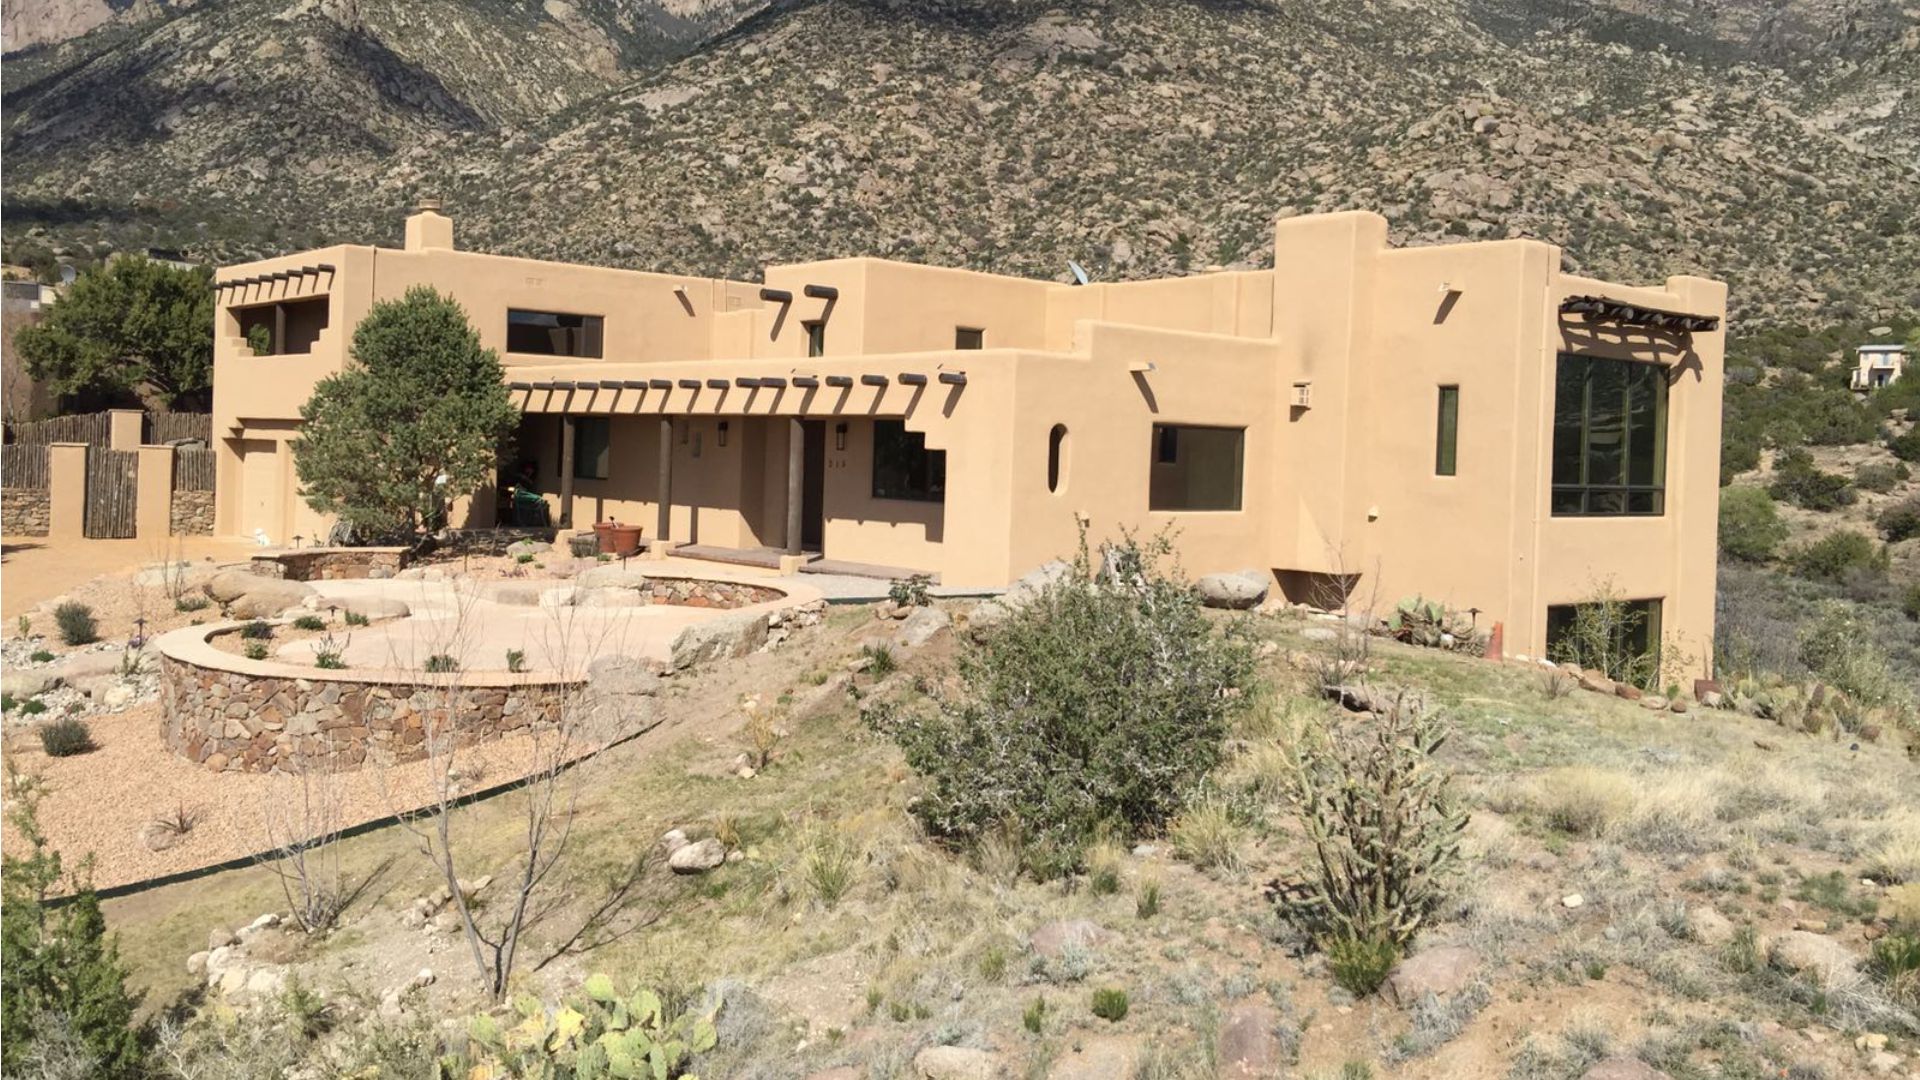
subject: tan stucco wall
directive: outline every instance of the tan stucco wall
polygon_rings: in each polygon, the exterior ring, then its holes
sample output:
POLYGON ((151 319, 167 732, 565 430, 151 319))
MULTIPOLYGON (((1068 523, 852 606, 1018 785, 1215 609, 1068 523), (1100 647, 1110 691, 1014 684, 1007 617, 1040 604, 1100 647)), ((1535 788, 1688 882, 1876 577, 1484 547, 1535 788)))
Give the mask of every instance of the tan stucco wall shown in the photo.
POLYGON ((255 483, 292 483, 285 443, 314 379, 341 366, 350 330, 372 302, 430 283, 466 305, 486 344, 503 347, 509 306, 605 316, 603 359, 505 355, 512 381, 670 379, 673 389, 520 392, 550 502, 560 490, 555 419, 563 409, 614 415, 610 478, 575 482, 575 525, 613 516, 656 530, 659 417, 675 418, 670 540, 734 547, 785 546, 789 416, 825 420, 828 443, 823 481, 826 558, 935 571, 951 586, 996 586, 1071 548, 1081 519, 1097 541, 1124 529, 1174 532, 1184 569, 1358 574, 1383 605, 1416 591, 1504 623, 1509 652, 1539 654, 1547 605, 1585 599, 1605 584, 1624 596, 1664 598, 1668 643, 1703 657, 1711 639, 1722 331, 1673 340, 1595 335, 1558 314, 1563 298, 1593 293, 1663 309, 1724 316, 1725 286, 1691 277, 1635 288, 1561 274, 1559 249, 1526 239, 1393 250, 1379 215, 1352 213, 1283 219, 1276 224, 1274 269, 1078 287, 866 258, 768 267, 766 287, 792 293, 789 303, 763 301, 759 285, 458 253, 422 226, 412 251, 335 248, 227 270, 222 279, 326 261, 341 268, 316 294, 329 297, 329 325, 310 357, 249 357, 227 311, 216 363, 216 440, 222 447, 219 532, 250 533, 249 515, 279 515, 285 534, 323 526, 288 490, 280 504, 247 495, 241 448, 278 455, 255 462, 255 483), (1671 366, 1666 513, 1658 518, 1555 518, 1548 512, 1554 376, 1559 350, 1570 348, 1671 366), (1154 423, 1245 428, 1241 510, 1160 514, 1149 510, 1154 423), (896 416, 948 455, 945 505, 872 498, 872 420, 896 416), (1434 475, 1438 386, 1460 387, 1458 476, 1434 475), (852 378, 849 388, 710 389, 706 378, 852 378), (1045 484, 1050 432, 1067 427, 1065 478, 1056 492, 1045 484), (808 359, 806 322, 825 320, 824 355, 808 359), (983 350, 954 350, 956 327, 983 329, 983 350), (887 375, 885 388, 859 385, 860 375, 887 375), (834 448, 836 424, 848 424, 846 449, 834 448), (838 291, 835 299, 804 295, 809 285, 838 291), (965 373, 964 387, 939 383, 940 374, 965 373), (902 372, 926 376, 924 387, 902 385, 902 372))

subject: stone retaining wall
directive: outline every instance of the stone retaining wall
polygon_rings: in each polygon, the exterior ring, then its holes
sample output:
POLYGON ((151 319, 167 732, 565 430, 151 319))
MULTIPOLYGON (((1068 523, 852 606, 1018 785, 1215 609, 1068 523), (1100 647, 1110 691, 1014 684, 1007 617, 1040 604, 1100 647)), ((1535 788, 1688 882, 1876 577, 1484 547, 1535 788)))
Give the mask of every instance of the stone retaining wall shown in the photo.
POLYGON ((298 581, 392 578, 408 563, 408 549, 397 547, 367 547, 363 548, 314 548, 254 556, 251 563, 251 572, 263 576, 298 581))
POLYGON ((0 495, 0 531, 9 536, 46 536, 49 530, 50 512, 50 497, 47 489, 7 488, 0 495))
POLYGON ((685 578, 649 577, 641 590, 647 597, 649 603, 705 608, 738 608, 777 601, 788 595, 783 590, 736 582, 685 578))
MULTIPOLYGON (((351 768, 367 763, 389 766, 426 757, 425 734, 429 721, 440 727, 449 707, 446 690, 407 684, 260 675, 206 668, 163 655, 161 662, 162 738, 171 750, 213 771, 273 772, 304 767, 351 768)), ((456 745, 464 746, 554 725, 580 685, 567 683, 528 683, 519 685, 461 687, 451 690, 456 745)))
POLYGON ((170 532, 174 535, 212 535, 214 518, 214 491, 189 491, 175 490, 172 494, 170 513, 170 532))

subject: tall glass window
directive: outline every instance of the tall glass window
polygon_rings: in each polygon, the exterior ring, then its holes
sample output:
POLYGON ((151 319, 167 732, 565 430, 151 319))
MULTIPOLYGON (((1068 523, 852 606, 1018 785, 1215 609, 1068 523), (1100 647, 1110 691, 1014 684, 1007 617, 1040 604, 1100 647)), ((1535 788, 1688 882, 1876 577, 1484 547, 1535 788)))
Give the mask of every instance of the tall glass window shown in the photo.
POLYGON ((1155 424, 1152 430, 1149 503, 1150 511, 1236 511, 1241 510, 1245 430, 1238 428, 1155 424))
POLYGON ((1557 515, 1663 515, 1668 391, 1665 369, 1661 365, 1562 353, 1557 366, 1552 465, 1552 512, 1557 515))
POLYGON ((1441 386, 1439 390, 1436 438, 1436 475, 1453 476, 1457 474, 1457 456, 1459 393, 1459 386, 1441 386))

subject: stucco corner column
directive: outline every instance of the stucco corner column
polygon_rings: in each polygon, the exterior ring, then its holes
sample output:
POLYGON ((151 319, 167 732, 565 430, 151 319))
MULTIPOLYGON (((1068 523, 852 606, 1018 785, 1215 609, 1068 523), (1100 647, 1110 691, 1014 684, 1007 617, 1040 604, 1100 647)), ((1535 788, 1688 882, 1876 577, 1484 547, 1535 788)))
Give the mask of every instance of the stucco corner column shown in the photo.
POLYGON ((49 526, 48 535, 50 539, 80 539, 84 537, 88 455, 90 447, 85 443, 54 443, 49 446, 49 526))
POLYGON ((145 445, 138 448, 137 468, 136 537, 143 540, 165 540, 171 533, 171 506, 173 495, 172 475, 175 450, 170 446, 145 445))

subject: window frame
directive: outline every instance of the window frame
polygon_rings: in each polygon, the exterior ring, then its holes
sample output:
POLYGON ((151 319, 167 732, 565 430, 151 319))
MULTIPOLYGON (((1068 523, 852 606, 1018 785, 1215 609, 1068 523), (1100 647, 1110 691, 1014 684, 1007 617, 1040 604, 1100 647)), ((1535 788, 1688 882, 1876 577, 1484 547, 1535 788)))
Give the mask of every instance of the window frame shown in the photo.
POLYGON ((906 431, 903 419, 874 419, 871 430, 870 497, 876 500, 943 504, 946 496, 946 451, 925 448, 925 433, 906 431), (922 455, 918 469, 910 466, 904 471, 900 488, 882 485, 883 458, 882 451, 883 439, 890 440, 896 438, 908 443, 917 440, 919 446, 904 448, 922 455))
POLYGON ((605 315, 591 313, 559 311, 534 308, 508 307, 506 318, 505 352, 517 355, 550 356, 571 359, 605 359, 605 315), (530 350, 515 347, 514 332, 516 325, 540 328, 542 324, 530 322, 515 316, 551 317, 557 321, 552 329, 570 330, 577 336, 582 351, 573 352, 530 350), (568 326, 558 320, 579 319, 579 326, 568 326))
POLYGON ((1151 425, 1150 444, 1150 466, 1147 499, 1148 513, 1189 514, 1220 514, 1244 512, 1246 499, 1247 426, 1242 425, 1220 424, 1168 423, 1156 422, 1151 425), (1171 506, 1155 503, 1154 471, 1181 465, 1182 452, 1191 450, 1196 439, 1180 437, 1182 432, 1231 432, 1236 438, 1232 462, 1233 476, 1231 505, 1213 506, 1171 506))
POLYGON ((806 336, 807 354, 808 358, 818 358, 825 355, 825 343, 826 321, 821 319, 803 321, 802 326, 806 336))
POLYGON ((1435 476, 1456 477, 1458 473, 1458 453, 1460 388, 1458 384, 1443 384, 1438 387, 1435 445, 1435 476))
POLYGON ((1665 517, 1671 386, 1666 367, 1657 363, 1561 350, 1556 356, 1554 399, 1550 431, 1548 504, 1551 517, 1632 517, 1650 518, 1665 517), (1588 479, 1596 457, 1594 435, 1595 372, 1603 365, 1616 365, 1625 376, 1619 387, 1619 483, 1595 483, 1588 479), (1564 373, 1568 364, 1586 365, 1582 382, 1578 433, 1579 479, 1571 482, 1562 478, 1564 373), (1634 435, 1635 391, 1641 387, 1656 388, 1651 408, 1654 414, 1652 483, 1632 483, 1635 460, 1634 435), (1616 501, 1617 509, 1605 505, 1595 508, 1596 497, 1616 501))
POLYGON ((984 328, 963 326, 956 326, 954 349, 960 351, 976 351, 984 349, 984 328), (972 335, 972 344, 967 344, 967 335, 972 335))

